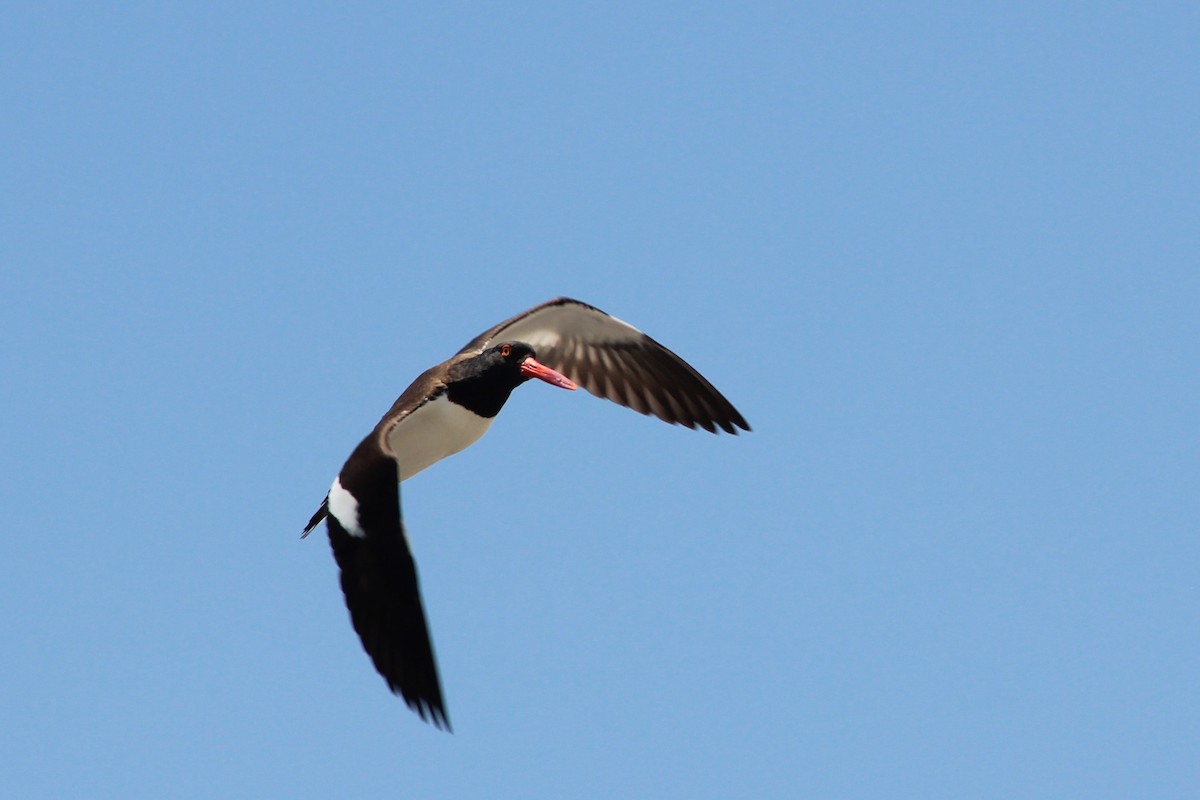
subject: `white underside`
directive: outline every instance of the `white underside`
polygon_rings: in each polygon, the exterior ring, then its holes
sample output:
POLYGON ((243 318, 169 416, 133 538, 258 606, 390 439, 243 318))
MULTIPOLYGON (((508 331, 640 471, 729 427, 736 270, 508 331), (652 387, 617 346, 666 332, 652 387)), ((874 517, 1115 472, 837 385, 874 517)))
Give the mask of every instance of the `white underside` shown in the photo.
POLYGON ((340 478, 335 478, 329 492, 327 504, 329 514, 333 516, 345 531, 352 536, 362 539, 366 535, 359 522, 359 502, 340 484, 340 478))
POLYGON ((398 481, 406 480, 438 461, 462 451, 480 438, 490 426, 492 420, 481 417, 453 402, 443 394, 434 400, 426 403, 399 421, 388 434, 387 441, 398 462, 398 481))

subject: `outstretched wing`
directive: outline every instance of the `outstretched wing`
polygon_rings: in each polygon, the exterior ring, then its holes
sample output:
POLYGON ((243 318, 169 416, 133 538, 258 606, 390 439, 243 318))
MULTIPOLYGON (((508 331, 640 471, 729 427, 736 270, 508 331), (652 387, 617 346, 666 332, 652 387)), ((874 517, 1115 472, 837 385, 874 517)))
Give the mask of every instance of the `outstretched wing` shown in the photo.
POLYGON ((340 582, 354 628, 373 664, 393 692, 400 695, 411 709, 438 727, 450 729, 421 597, 417 573, 401 519, 395 460, 382 450, 377 432, 371 433, 350 456, 314 520, 325 510, 331 547, 340 571, 340 582))
POLYGON ((716 432, 718 427, 734 435, 737 427, 751 430, 743 417, 719 391, 686 361, 636 328, 588 304, 568 298, 558 298, 535 307, 496 326, 473 339, 459 353, 479 352, 502 341, 521 341, 532 345, 539 361, 563 373, 595 395, 671 423, 716 432))

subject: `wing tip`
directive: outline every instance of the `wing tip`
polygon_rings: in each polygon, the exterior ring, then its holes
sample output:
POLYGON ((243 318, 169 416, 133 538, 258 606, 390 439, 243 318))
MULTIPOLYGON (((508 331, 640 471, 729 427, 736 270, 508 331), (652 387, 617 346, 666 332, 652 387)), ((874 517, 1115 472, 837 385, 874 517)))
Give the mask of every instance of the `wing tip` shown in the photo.
POLYGON ((736 416, 731 419, 722 422, 722 426, 730 435, 738 435, 737 427, 746 432, 752 432, 752 428, 746 420, 739 413, 735 412, 736 416))
MULTIPOLYGON (((676 424, 680 424, 693 430, 701 429, 718 436, 722 431, 729 435, 737 436, 740 428, 745 432, 752 432, 752 427, 738 414, 733 417, 707 418, 697 418, 685 420, 664 420, 676 424)), ((656 415, 660 419, 666 418, 656 415)))
POLYGON ((394 693, 401 695, 408 707, 419 716, 421 720, 449 733, 453 733, 453 729, 443 702, 440 698, 431 698, 415 696, 411 697, 404 696, 402 690, 398 687, 390 687, 394 693))

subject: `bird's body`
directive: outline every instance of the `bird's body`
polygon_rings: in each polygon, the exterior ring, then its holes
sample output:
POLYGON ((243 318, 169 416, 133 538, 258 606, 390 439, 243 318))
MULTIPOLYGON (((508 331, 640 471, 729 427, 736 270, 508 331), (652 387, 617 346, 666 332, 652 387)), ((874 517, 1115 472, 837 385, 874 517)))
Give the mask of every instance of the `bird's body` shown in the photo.
POLYGON ((341 572, 341 584, 355 629, 381 676, 422 718, 449 727, 420 596, 415 567, 403 528, 396 483, 473 444, 485 433, 515 387, 534 377, 562 388, 575 389, 577 383, 597 395, 673 423, 732 433, 750 427, 732 405, 690 365, 637 329, 589 305, 561 297, 532 308, 480 334, 449 360, 422 373, 403 393, 346 462, 325 499, 304 530, 305 535, 327 518, 331 545, 341 572))
MULTIPOLYGON (((411 477, 440 460, 464 450, 484 435, 495 418, 482 416, 451 400, 444 389, 434 396, 408 411, 390 427, 386 436, 388 446, 395 455, 398 467, 397 481, 402 481, 411 477)), ((407 404, 398 404, 402 408, 408 408, 407 404)))

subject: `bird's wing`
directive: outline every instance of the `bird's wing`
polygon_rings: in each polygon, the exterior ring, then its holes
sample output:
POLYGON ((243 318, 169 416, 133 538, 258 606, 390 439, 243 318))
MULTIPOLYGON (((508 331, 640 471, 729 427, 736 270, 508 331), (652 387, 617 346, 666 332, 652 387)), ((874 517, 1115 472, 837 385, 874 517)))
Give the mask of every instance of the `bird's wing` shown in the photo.
POLYGON ((510 319, 475 337, 459 353, 481 352, 491 345, 505 341, 519 341, 531 344, 539 361, 561 372, 597 396, 675 424, 716 432, 718 427, 734 435, 737 427, 751 430, 743 417, 715 387, 683 359, 633 326, 583 302, 560 297, 537 306, 510 319))
MULTIPOLYGON (((400 421, 421 406, 414 399, 434 394, 444 386, 435 376, 435 368, 430 368, 416 378, 394 402, 391 408, 380 420, 370 438, 386 437, 400 421)), ((329 497, 327 496, 312 516, 301 534, 301 538, 305 538, 325 519, 328 512, 329 497)))
POLYGON ((332 550, 340 570, 340 581, 351 620, 364 648, 385 681, 423 719, 448 730, 450 725, 444 704, 434 654, 419 589, 418 576, 401 519, 395 460, 383 448, 381 436, 374 432, 362 442, 346 462, 322 507, 327 513, 328 531, 332 550))

